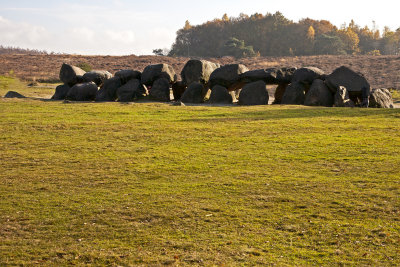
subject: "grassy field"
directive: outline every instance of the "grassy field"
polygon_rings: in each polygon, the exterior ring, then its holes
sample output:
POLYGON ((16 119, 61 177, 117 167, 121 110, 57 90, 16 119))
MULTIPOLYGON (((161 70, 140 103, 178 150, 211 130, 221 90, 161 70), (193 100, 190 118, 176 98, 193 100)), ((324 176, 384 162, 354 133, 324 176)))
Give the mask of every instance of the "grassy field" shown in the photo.
POLYGON ((0 99, 0 265, 121 265, 219 265, 223 266, 268 264, 285 265, 400 265, 400 110, 288 107, 280 106, 230 107, 187 106, 183 107, 151 103, 144 104, 94 103, 68 104, 27 99, 0 99))
POLYGON ((27 86, 27 83, 19 80, 12 76, 0 76, 0 97, 2 97, 9 91, 16 91, 21 94, 27 97, 38 98, 45 98, 49 99, 54 94, 55 88, 57 84, 44 84, 38 83, 34 86, 27 86))

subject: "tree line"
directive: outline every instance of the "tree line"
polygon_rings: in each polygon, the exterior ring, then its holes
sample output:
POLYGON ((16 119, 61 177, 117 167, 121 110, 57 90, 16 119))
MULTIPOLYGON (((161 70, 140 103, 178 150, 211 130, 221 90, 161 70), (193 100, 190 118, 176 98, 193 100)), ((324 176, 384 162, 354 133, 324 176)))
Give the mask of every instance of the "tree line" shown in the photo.
POLYGON ((37 55, 41 55, 56 54, 53 52, 49 53, 45 50, 29 49, 22 48, 18 47, 6 46, 0 45, 0 54, 28 54, 37 55))
POLYGON ((169 53, 157 48, 153 52, 160 55, 181 56, 215 57, 230 56, 240 57, 263 56, 293 56, 316 55, 354 55, 358 54, 381 55, 396 55, 400 53, 400 28, 394 31, 386 26, 382 33, 375 26, 371 29, 367 26, 361 27, 352 20, 348 25, 344 24, 339 28, 326 20, 315 20, 308 18, 295 22, 286 18, 279 11, 274 14, 268 13, 264 15, 257 13, 250 16, 241 13, 238 17, 228 17, 226 13, 221 19, 214 19, 203 24, 194 26, 187 21, 182 29, 178 29, 176 39, 169 53))

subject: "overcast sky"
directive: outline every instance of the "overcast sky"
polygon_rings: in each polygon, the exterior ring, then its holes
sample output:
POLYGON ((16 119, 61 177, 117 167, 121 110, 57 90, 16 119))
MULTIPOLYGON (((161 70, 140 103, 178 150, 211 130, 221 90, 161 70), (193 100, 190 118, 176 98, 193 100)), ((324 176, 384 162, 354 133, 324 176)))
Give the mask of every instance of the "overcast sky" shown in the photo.
POLYGON ((262 14, 280 12, 286 17, 295 21, 308 17, 314 19, 326 19, 339 26, 353 19, 362 26, 367 25, 371 27, 374 19, 379 29, 388 26, 394 30, 400 27, 399 13, 400 9, 400 0, 361 1, 341 0, 330 1, 312 0, 287 0, 283 1, 257 0, 238 1, 234 0, 131 0, 72 0, 68 1, 46 0, 0 0, 0 45, 13 46, 59 52, 94 55, 99 54, 106 55, 151 54, 154 48, 169 48, 174 41, 178 29, 182 28, 187 19, 194 25, 216 18, 220 18, 225 12, 230 16, 237 16, 241 13, 252 14, 257 12, 262 14))

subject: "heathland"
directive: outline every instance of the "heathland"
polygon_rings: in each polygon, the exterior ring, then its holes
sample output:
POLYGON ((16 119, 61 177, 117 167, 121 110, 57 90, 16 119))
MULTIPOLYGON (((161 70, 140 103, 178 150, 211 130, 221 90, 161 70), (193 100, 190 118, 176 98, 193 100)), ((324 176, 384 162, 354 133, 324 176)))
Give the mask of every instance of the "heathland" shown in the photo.
MULTIPOLYGON (((59 81, 59 71, 62 64, 64 62, 74 65, 87 64, 94 69, 103 70, 107 70, 113 73, 122 69, 135 69, 141 71, 147 66, 151 64, 165 63, 174 67, 176 73, 180 73, 183 67, 190 58, 180 57, 148 56, 91 56, 69 55, 6 55, 0 55, 0 75, 9 75, 10 71, 14 76, 25 80, 50 81, 59 81)), ((282 67, 303 67, 312 66, 317 67, 328 73, 341 66, 346 66, 365 75, 365 76, 373 88, 391 88, 400 89, 400 56, 371 56, 363 55, 353 56, 349 55, 343 56, 325 56, 281 57, 268 57, 246 58, 236 59, 232 57, 214 58, 209 58, 210 61, 220 63, 221 65, 235 63, 245 64, 250 70, 263 68, 282 67)))

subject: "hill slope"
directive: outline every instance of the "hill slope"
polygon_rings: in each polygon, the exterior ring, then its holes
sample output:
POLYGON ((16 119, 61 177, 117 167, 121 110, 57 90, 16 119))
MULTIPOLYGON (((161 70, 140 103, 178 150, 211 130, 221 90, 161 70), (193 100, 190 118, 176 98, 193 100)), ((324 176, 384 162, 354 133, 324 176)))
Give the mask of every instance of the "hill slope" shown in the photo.
MULTIPOLYGON (((0 75, 8 74, 11 70, 17 77, 30 80, 31 79, 57 80, 60 68, 63 62, 74 64, 85 62, 89 63, 95 69, 104 69, 113 73, 121 69, 132 68, 132 69, 143 70, 147 65, 159 63, 166 63, 172 65, 179 74, 188 58, 181 57, 137 56, 89 56, 67 55, 0 55, 0 75)), ((329 73, 338 67, 344 65, 349 67, 364 74, 367 78, 373 87, 395 88, 400 89, 400 56, 306 56, 304 57, 267 57, 235 59, 231 57, 208 59, 223 64, 234 63, 238 62, 244 64, 250 69, 291 66, 299 67, 306 66, 316 66, 329 73)))

